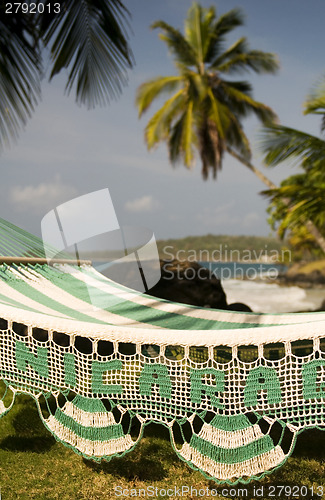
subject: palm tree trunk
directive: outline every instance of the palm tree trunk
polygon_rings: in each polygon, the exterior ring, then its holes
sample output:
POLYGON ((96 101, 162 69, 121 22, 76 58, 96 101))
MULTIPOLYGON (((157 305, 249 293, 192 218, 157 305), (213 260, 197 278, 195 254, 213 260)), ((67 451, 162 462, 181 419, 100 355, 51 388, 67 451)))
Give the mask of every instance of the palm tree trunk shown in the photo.
POLYGON ((277 189, 277 186, 270 180, 257 168, 253 165, 247 160, 243 158, 231 149, 227 147, 227 152, 235 158, 241 163, 243 164, 253 172, 269 189, 277 189))
POLYGON ((308 220, 305 225, 306 225, 307 230, 310 232, 317 242, 320 247, 323 251, 325 254, 325 239, 321 234, 317 228, 312 222, 313 221, 308 220))
MULTIPOLYGON (((227 152, 236 159, 243 164, 253 172, 269 189, 277 189, 277 186, 271 181, 257 168, 249 161, 243 158, 231 149, 227 147, 227 152)), ((325 254, 325 239, 311 220, 308 220, 305 224, 306 228, 312 235, 315 239, 317 243, 325 254)), ((287 200, 282 200, 289 205, 290 200, 288 198, 287 200)))

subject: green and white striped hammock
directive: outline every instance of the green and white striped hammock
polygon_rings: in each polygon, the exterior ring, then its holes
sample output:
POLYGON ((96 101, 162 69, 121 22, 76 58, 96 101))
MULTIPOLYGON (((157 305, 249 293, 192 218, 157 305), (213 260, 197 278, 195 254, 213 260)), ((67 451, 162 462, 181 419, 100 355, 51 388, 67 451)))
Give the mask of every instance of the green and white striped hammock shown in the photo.
POLYGON ((323 313, 269 315, 212 310, 174 303, 139 294, 109 280, 89 265, 75 266, 60 263, 50 266, 44 263, 42 241, 0 219, 0 248, 2 255, 16 255, 18 259, 2 259, 0 266, 0 370, 5 389, 0 404, 0 414, 5 415, 13 405, 16 392, 28 394, 35 398, 42 421, 55 438, 85 457, 98 460, 120 456, 133 449, 140 439, 145 426, 151 422, 161 423, 169 429, 172 446, 179 457, 192 467, 218 482, 243 482, 261 478, 284 463, 293 450, 297 435, 305 428, 325 426, 325 317, 323 313), (94 294, 105 296, 106 308, 94 308, 89 297, 89 290, 94 294))

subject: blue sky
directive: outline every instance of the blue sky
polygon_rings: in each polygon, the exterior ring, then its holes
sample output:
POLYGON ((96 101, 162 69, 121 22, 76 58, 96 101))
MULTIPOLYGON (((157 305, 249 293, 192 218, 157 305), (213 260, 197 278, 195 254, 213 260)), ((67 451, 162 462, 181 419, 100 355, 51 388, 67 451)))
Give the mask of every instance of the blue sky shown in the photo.
MULTIPOLYGON (((61 75, 49 84, 44 79, 42 101, 17 142, 1 155, 0 216, 36 234, 40 234, 40 221, 45 214, 59 204, 85 193, 108 187, 121 223, 148 227, 154 231, 157 238, 180 237, 189 235, 218 234, 239 234, 266 235, 270 233, 266 214, 267 201, 258 194, 265 188, 251 172, 231 158, 225 157, 223 168, 216 180, 202 181, 199 160, 191 172, 180 165, 175 169, 170 166, 165 144, 149 154, 143 141, 143 130, 151 113, 139 120, 134 103, 136 88, 144 81, 156 76, 174 73, 173 63, 164 43, 159 40, 157 30, 151 31, 149 26, 154 20, 162 19, 182 29, 184 16, 193 2, 186 0, 126 0, 125 4, 131 12, 132 33, 130 39, 136 62, 135 69, 129 72, 129 83, 119 100, 106 107, 89 111, 76 105, 73 96, 64 96, 65 75, 61 75)), ((251 47, 277 53, 282 68, 276 76, 263 76, 247 75, 254 87, 254 97, 273 107, 283 124, 318 134, 320 122, 316 117, 303 117, 302 104, 311 87, 325 75, 325 61, 324 57, 325 35, 323 27, 325 15, 325 4, 323 0, 311 0, 307 3, 294 0, 248 0, 236 2, 230 0, 204 1, 203 6, 215 5, 217 12, 222 13, 234 7, 241 7, 246 17, 245 26, 234 31, 228 43, 244 35, 249 39, 251 47)), ((276 183, 297 170, 290 166, 280 166, 275 169, 263 168, 257 147, 259 126, 257 120, 251 119, 245 123, 245 130, 253 146, 253 161, 276 183)))

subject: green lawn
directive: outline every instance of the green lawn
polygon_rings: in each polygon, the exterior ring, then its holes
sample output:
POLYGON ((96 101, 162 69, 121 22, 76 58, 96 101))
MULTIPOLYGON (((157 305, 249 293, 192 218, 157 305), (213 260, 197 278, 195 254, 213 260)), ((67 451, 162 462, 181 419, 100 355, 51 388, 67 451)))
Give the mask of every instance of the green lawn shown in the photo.
POLYGON ((119 494, 122 488, 129 490, 130 495, 132 488, 145 488, 152 486, 162 490, 182 485, 199 489, 218 489, 218 496, 198 496, 187 494, 182 497, 160 495, 150 498, 235 498, 254 498, 254 488, 264 487, 264 495, 255 498, 307 498, 325 498, 325 494, 312 496, 310 490, 306 497, 302 489, 300 497, 289 495, 290 491, 278 495, 279 490, 273 491, 272 486, 300 486, 315 487, 324 484, 325 493, 325 432, 314 430, 306 431, 299 437, 293 457, 281 468, 273 474, 258 482, 254 481, 248 485, 218 486, 190 468, 176 456, 170 444, 168 432, 164 427, 152 424, 147 427, 143 439, 133 451, 121 458, 117 458, 100 464, 86 460, 55 440, 46 430, 39 418, 35 403, 30 397, 19 395, 11 411, 0 422, 0 481, 2 500, 23 499, 52 500, 50 499, 89 500, 115 498, 142 498, 137 496, 115 495, 115 490, 119 494), (238 489, 247 488, 247 496, 245 491, 238 496, 238 489), (232 489, 227 496, 224 488, 232 489), (274 496, 266 495, 273 492, 274 496))

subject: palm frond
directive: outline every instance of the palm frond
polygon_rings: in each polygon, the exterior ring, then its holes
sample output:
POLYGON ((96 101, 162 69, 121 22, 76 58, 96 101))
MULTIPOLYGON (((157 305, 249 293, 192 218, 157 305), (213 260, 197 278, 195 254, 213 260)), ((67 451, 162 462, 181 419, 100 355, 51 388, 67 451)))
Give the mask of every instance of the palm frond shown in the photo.
POLYGON ((248 51, 248 46, 247 41, 245 37, 242 37, 232 44, 229 48, 225 50, 215 58, 211 61, 210 68, 212 69, 217 68, 221 65, 235 57, 239 54, 241 54, 248 51))
POLYGON ((175 166, 178 162, 182 161, 187 168, 190 168, 193 162, 194 157, 193 146, 193 105, 189 103, 179 118, 172 127, 169 135, 168 144, 169 155, 172 165, 175 166))
POLYGON ((44 44, 50 47, 53 65, 50 80, 64 68, 68 69, 68 81, 66 87, 68 94, 75 86, 77 102, 91 107, 108 102, 112 98, 116 98, 121 92, 122 88, 127 82, 127 69, 132 67, 133 57, 124 33, 123 24, 125 20, 126 10, 120 0, 66 0, 61 8, 65 8, 63 15, 54 17, 44 28, 44 44))
POLYGON ((279 63, 275 55, 271 53, 262 52, 260 51, 253 50, 246 52, 238 53, 232 57, 215 67, 221 72, 230 74, 233 73, 246 72, 251 70, 257 73, 275 73, 279 68, 279 63))
POLYGON ((205 62, 211 65, 225 50, 224 46, 225 42, 226 35, 231 31, 237 27, 243 25, 243 15, 240 9, 234 9, 222 15, 216 20, 211 24, 209 42, 209 44, 206 51, 205 62))
POLYGON ((145 130, 145 138, 149 150, 151 149, 160 142, 167 139, 169 134, 171 125, 185 109, 185 102, 182 90, 180 90, 169 99, 164 104, 153 116, 148 123, 145 130))
POLYGON ((210 110, 209 117, 215 124, 216 129, 221 139, 224 139, 227 129, 229 128, 230 122, 228 111, 215 97, 213 93, 212 89, 208 89, 208 94, 210 101, 210 107, 209 105, 210 110))
POLYGON ((193 149, 193 102, 189 102, 185 113, 183 125, 182 142, 182 154, 183 152, 184 165, 189 168, 193 163, 194 156, 193 149))
MULTIPOLYGON (((249 96, 253 95, 252 94, 252 85, 247 81, 233 81, 219 80, 221 81, 221 85, 222 89, 225 85, 234 89, 249 96)), ((217 89, 218 88, 214 89, 217 90, 217 89)))
POLYGON ((318 113, 325 114, 325 82, 322 80, 319 84, 314 87, 308 96, 304 105, 304 114, 314 113, 318 113))
POLYGON ((171 52, 175 57, 177 62, 179 62, 187 66, 195 66, 197 62, 196 59, 196 55, 193 49, 181 33, 181 32, 163 21, 157 21, 151 25, 151 29, 155 29, 159 28, 164 32, 159 35, 160 39, 166 43, 171 52))
POLYGON ((251 157, 251 150, 249 141, 240 123, 236 118, 237 117, 233 114, 230 116, 231 120, 231 126, 227 129, 227 133, 226 138, 228 144, 230 145, 227 149, 231 154, 236 153, 240 156, 240 158, 246 161, 250 161, 251 157))
POLYGON ((238 114, 243 117, 245 117, 252 113, 263 123, 269 123, 275 121, 277 117, 273 110, 269 107, 264 104, 253 99, 251 96, 239 89, 239 85, 235 83, 235 85, 231 82, 227 82, 223 81, 221 85, 224 92, 229 98, 229 104, 234 112, 238 114))
POLYGON ((219 16, 218 20, 215 25, 215 32, 218 37, 223 37, 231 31, 237 27, 244 25, 244 16, 241 10, 237 8, 235 8, 220 16, 219 16))
POLYGON ((143 84, 138 88, 136 96, 136 102, 138 109, 139 113, 139 117, 148 109, 151 104, 153 100, 163 93, 167 92, 171 92, 177 88, 182 81, 182 76, 170 76, 168 77, 158 77, 143 84))
POLYGON ((310 220, 320 233, 324 233, 325 217, 325 172, 314 169, 310 172, 293 175, 284 180, 278 188, 265 191, 262 194, 270 198, 270 205, 268 211, 271 216, 271 222, 274 228, 278 223, 278 233, 283 237, 288 230, 300 230, 302 225, 310 220))
POLYGON ((175 166, 182 158, 182 144, 183 130, 185 118, 185 112, 183 112, 181 116, 177 121, 172 127, 169 136, 168 140, 168 144, 169 158, 172 165, 175 166))
POLYGON ((4 145, 9 145, 11 140, 15 140, 18 136, 20 129, 26 124, 27 120, 31 115, 40 97, 41 91, 40 84, 41 68, 41 58, 37 47, 34 47, 33 38, 33 31, 34 27, 32 21, 25 18, 10 16, 5 20, 1 15, 0 22, 0 86, 1 90, 0 109, 0 150, 4 145))
POLYGON ((261 148, 264 154, 264 160, 268 166, 274 166, 284 161, 288 160, 295 164, 300 163, 306 168, 319 165, 324 169, 325 161, 325 142, 317 137, 307 133, 291 128, 279 125, 273 124, 264 128, 261 135, 261 148))
POLYGON ((184 72, 183 74, 185 79, 184 84, 184 93, 185 91, 189 99, 190 99, 194 102, 196 102, 197 106, 206 98, 208 89, 209 88, 206 83, 205 79, 202 78, 202 76, 193 71, 184 72))
POLYGON ((197 61, 202 67, 206 59, 209 49, 211 50, 211 37, 213 34, 212 28, 215 20, 215 9, 212 7, 205 9, 195 2, 189 10, 184 25, 185 38, 189 44, 195 51, 197 61))

